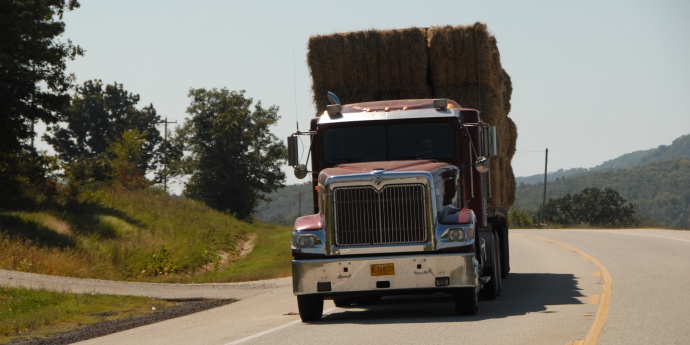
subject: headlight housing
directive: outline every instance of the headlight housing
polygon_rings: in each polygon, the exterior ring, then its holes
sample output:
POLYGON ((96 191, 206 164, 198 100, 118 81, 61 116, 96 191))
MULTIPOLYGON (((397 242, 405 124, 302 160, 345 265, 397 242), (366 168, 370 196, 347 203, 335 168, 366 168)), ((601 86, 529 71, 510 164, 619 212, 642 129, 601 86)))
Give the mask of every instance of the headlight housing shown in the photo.
POLYGON ((293 241, 293 247, 298 248, 313 248, 322 244, 321 240, 313 234, 305 234, 297 233, 293 235, 292 243, 293 241))
POLYGON ((474 239, 474 227, 453 227, 445 230, 441 237, 443 239, 454 242, 459 242, 470 241, 474 239))

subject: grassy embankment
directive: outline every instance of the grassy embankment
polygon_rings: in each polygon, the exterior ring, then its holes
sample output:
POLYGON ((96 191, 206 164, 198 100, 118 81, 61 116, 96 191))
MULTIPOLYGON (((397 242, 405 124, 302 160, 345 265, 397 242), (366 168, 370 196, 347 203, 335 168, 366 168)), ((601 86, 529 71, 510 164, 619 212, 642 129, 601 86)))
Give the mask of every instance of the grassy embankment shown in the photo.
MULTIPOLYGON (((86 278, 133 281, 190 283, 195 282, 226 282, 254 280, 288 276, 290 272, 290 228, 258 223, 247 223, 210 209, 201 204, 181 198, 170 197, 157 190, 133 191, 113 189, 103 189, 81 195, 78 201, 59 210, 32 211, 0 210, 0 268, 35 273, 86 278), (238 244, 254 236, 254 249, 246 256, 240 258, 238 244)), ((121 317, 131 316, 129 310, 151 311, 151 299, 92 295, 88 296, 16 289, 0 289, 0 342, 20 331, 34 331, 41 328, 96 322, 103 318, 87 317, 97 310, 121 317)))
POLYGON ((153 312, 176 304, 176 302, 158 300, 142 297, 104 295, 59 293, 42 290, 17 289, 0 287, 0 343, 5 343, 15 339, 36 338, 93 323, 118 319, 153 312))

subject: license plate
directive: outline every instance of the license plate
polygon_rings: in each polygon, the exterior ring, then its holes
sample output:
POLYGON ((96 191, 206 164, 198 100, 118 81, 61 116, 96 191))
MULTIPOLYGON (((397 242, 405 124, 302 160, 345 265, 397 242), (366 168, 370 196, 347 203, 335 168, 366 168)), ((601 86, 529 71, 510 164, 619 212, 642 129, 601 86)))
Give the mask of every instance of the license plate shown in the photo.
POLYGON ((394 268, 394 264, 390 263, 391 264, 373 264, 370 266, 371 272, 371 276, 377 276, 394 275, 395 273, 394 268))

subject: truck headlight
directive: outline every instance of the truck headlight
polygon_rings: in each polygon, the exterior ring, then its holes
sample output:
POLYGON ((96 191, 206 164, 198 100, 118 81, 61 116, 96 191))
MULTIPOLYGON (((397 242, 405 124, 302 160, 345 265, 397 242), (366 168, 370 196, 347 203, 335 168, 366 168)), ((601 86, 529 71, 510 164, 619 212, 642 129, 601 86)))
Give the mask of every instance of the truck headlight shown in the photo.
POLYGON ((452 228, 454 229, 449 229, 448 235, 448 239, 451 241, 463 241, 465 237, 464 230, 465 229, 459 228, 452 228))
POLYGON ((315 235, 309 234, 297 234, 293 235, 293 244, 295 244, 295 247, 300 248, 312 248, 316 246, 321 244, 321 242, 315 235))
POLYGON ((470 227, 463 227, 459 228, 448 228, 441 237, 449 241, 471 241, 474 237, 474 228, 470 227))

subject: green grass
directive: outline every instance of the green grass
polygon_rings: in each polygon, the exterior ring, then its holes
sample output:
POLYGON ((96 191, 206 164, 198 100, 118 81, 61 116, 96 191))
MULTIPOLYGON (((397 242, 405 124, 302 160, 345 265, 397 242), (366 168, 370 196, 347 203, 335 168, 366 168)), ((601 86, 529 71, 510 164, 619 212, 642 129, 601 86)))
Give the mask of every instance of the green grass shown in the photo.
POLYGON ((39 337, 89 324, 149 313, 153 312, 152 308, 159 310, 177 304, 170 302, 141 297, 132 297, 91 294, 78 294, 51 292, 43 290, 32 290, 0 287, 0 342, 4 343, 12 340, 39 337))
MULTIPOLYGON (((131 281, 188 283, 197 282, 234 282, 276 278, 289 276, 291 272, 290 227, 259 223, 243 222, 190 200, 168 196, 157 190, 134 191, 106 188, 82 194, 77 201, 58 210, 0 210, 0 268, 35 273, 86 278, 131 281), (254 249, 247 255, 240 258, 237 246, 239 241, 247 238, 251 234, 255 234, 254 249), (220 254, 227 254, 229 262, 222 262, 220 254)), ((29 334, 33 337, 66 330, 86 324, 151 312, 151 307, 162 308, 171 304, 147 298, 100 295, 83 295, 0 287, 0 343, 29 334)))
POLYGON ((290 228, 258 223, 243 222, 188 199, 172 197, 154 189, 138 191, 109 188, 82 193, 77 201, 61 210, 30 211, 0 210, 0 268, 64 276, 115 280, 160 282, 231 281, 271 278, 290 275, 290 228), (256 234, 255 250, 245 258, 238 259, 236 244, 250 234, 256 234), (221 263, 219 254, 228 253, 231 264, 221 263))

